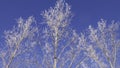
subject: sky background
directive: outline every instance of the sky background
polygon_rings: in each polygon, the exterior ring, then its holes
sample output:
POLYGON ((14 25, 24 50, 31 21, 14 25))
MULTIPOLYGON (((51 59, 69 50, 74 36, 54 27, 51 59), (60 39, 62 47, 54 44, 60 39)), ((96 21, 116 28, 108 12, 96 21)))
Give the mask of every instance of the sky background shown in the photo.
MULTIPOLYGON (((79 33, 82 30, 86 29, 90 24, 94 26, 96 26, 98 21, 100 21, 101 18, 109 21, 107 22, 110 23, 110 21, 114 20, 116 21, 120 21, 120 0, 66 0, 67 4, 68 2, 70 6, 71 4, 71 10, 74 16, 72 19, 72 27, 78 31, 79 33)), ((18 19, 20 17, 26 18, 32 15, 33 16, 36 18, 37 22, 42 22, 42 17, 40 16, 41 12, 49 8, 50 7, 55 5, 56 0, 0 0, 0 35, 3 31, 4 30, 8 30, 6 29, 12 28, 12 26, 16 23, 16 19, 18 19)))

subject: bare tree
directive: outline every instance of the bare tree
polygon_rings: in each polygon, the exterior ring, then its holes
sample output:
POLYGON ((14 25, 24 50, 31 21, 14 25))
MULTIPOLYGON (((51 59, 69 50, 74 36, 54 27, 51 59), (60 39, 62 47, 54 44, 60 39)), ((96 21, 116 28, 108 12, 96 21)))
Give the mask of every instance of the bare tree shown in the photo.
POLYGON ((47 68, 72 68, 74 65, 77 66, 80 64, 76 64, 82 62, 82 60, 78 60, 77 62, 77 59, 80 59, 80 55, 79 55, 82 49, 85 49, 79 46, 81 46, 80 43, 80 38, 78 34, 77 34, 75 30, 72 30, 69 26, 68 28, 72 15, 70 10, 70 6, 66 3, 65 2, 64 0, 58 0, 55 6, 55 7, 52 8, 52 6, 49 10, 45 10, 42 14, 43 17, 45 21, 46 26, 43 31, 44 36, 41 37, 44 37, 44 42, 40 45, 42 45, 41 47, 43 54, 42 59, 43 57, 42 63, 42 67, 47 68))
POLYGON ((18 59, 20 60, 14 63, 15 60, 17 60, 17 57, 21 54, 25 53, 29 48, 33 47, 36 43, 37 42, 33 40, 35 34, 38 29, 36 29, 38 28, 32 25, 35 21, 33 17, 32 16, 30 17, 26 20, 25 20, 21 18, 17 20, 17 26, 14 26, 13 29, 5 31, 4 33, 5 35, 5 39, 4 39, 5 41, 4 46, 1 50, 0 52, 0 56, 2 60, 3 68, 13 68, 14 66, 16 67, 17 65, 13 65, 12 67, 12 63, 16 64, 21 62, 22 60, 23 59, 18 59))
MULTIPOLYGON (((53 50, 54 50, 53 53, 54 53, 53 56, 53 61, 54 59, 53 64, 53 68, 56 68, 57 67, 57 63, 58 57, 57 56, 58 44, 63 33, 65 29, 64 28, 68 25, 70 13, 70 7, 67 3, 65 4, 63 0, 59 0, 58 2, 57 0, 57 3, 54 8, 50 8, 48 11, 43 12, 43 14, 42 14, 45 19, 47 24, 50 29, 51 32, 50 37, 51 35, 52 39, 53 44, 52 42, 53 50)), ((47 47, 47 44, 46 45, 47 47)))

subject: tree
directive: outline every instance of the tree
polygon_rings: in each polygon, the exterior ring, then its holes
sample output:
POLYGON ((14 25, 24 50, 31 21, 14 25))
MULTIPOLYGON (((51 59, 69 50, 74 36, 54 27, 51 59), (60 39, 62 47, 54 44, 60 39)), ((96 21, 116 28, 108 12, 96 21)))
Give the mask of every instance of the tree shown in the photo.
MULTIPOLYGON (((81 52, 82 48, 81 48, 79 43, 78 45, 80 38, 79 40, 79 35, 74 31, 76 30, 72 30, 69 26, 70 21, 72 16, 70 9, 70 7, 67 3, 66 4, 64 0, 58 0, 55 6, 55 7, 52 8, 52 6, 49 10, 45 10, 42 14, 43 17, 45 21, 46 26, 43 31, 44 32, 44 36, 41 37, 44 37, 43 41, 45 41, 41 44, 41 48, 43 53, 42 67, 47 68, 70 68, 74 65, 78 65, 76 64, 77 58, 78 56, 79 58, 79 53, 81 52)), ((81 61, 80 59, 79 63, 81 61)))
POLYGON ((34 36, 38 29, 36 29, 38 28, 32 25, 35 21, 35 20, 32 16, 30 17, 26 20, 22 19, 23 18, 19 18, 17 22, 17 26, 14 26, 13 29, 5 31, 4 33, 5 37, 4 41, 5 39, 5 41, 4 45, 0 52, 0 56, 2 60, 2 65, 3 63, 2 67, 5 68, 12 68, 15 66, 12 66, 13 63, 16 64, 21 62, 22 60, 23 59, 18 58, 21 60, 16 61, 18 62, 13 62, 18 59, 16 58, 22 54, 23 55, 26 51, 30 50, 28 49, 35 45, 36 41, 33 40, 34 36))

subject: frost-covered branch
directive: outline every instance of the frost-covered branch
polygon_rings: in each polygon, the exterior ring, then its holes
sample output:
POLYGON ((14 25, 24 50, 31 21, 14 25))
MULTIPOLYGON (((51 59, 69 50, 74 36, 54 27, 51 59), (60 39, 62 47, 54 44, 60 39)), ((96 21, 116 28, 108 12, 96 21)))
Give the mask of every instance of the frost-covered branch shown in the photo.
POLYGON ((20 50, 23 45, 22 44, 26 42, 22 40, 24 40, 28 39, 31 40, 30 44, 31 42, 31 45, 29 45, 30 48, 32 44, 35 45, 35 44, 32 43, 35 43, 35 41, 32 41, 32 37, 33 38, 36 31, 37 33, 37 28, 32 25, 35 21, 33 17, 32 16, 30 17, 26 20, 23 20, 21 17, 17 22, 17 26, 14 26, 12 30, 8 30, 4 32, 5 34, 5 39, 7 46, 6 52, 7 52, 4 58, 4 60, 6 56, 7 57, 8 55, 8 60, 7 58, 5 68, 10 68, 10 66, 17 55, 21 53, 20 52, 24 51, 25 50, 20 50))
MULTIPOLYGON (((99 22, 98 23, 98 28, 93 29, 91 26, 89 27, 90 33, 89 38, 92 44, 92 46, 96 48, 96 47, 101 50, 103 55, 101 56, 104 56, 106 59, 108 63, 109 61, 109 64, 111 68, 115 68, 116 64, 116 60, 117 48, 115 47, 118 47, 118 43, 119 39, 118 39, 116 34, 119 27, 119 24, 118 23, 114 23, 114 22, 111 24, 107 26, 106 21, 102 20, 99 22)), ((99 63, 98 61, 99 66, 102 66, 100 61, 99 63)), ((106 61, 101 61, 104 62, 106 61)), ((96 55, 95 53, 94 55, 96 55)), ((100 56, 99 57, 100 59, 100 56)))

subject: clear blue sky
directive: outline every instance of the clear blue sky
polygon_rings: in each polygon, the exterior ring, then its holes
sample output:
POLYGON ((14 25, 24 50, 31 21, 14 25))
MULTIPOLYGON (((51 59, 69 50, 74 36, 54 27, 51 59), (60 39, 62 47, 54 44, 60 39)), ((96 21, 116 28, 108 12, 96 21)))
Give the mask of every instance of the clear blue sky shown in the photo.
MULTIPOLYGON (((89 27, 87 26, 91 24, 93 25, 97 25, 95 24, 102 18, 109 21, 115 20, 116 21, 120 21, 120 0, 66 0, 66 2, 68 2, 71 6, 72 10, 71 8, 73 15, 74 13, 74 16, 72 22, 74 24, 73 27, 78 30, 80 30, 81 28, 85 28, 89 27)), ((20 17, 20 16, 24 18, 28 18, 27 17, 32 15, 36 18, 38 22, 42 22, 41 19, 40 13, 46 9, 47 9, 51 6, 54 6, 56 0, 0 0, 0 34, 4 29, 8 29, 12 27, 16 21, 16 19, 20 17)))

